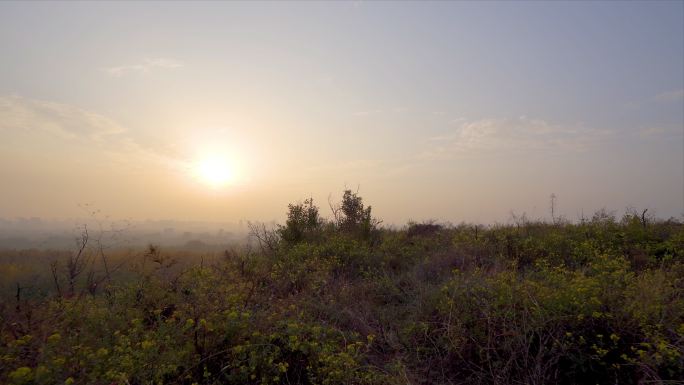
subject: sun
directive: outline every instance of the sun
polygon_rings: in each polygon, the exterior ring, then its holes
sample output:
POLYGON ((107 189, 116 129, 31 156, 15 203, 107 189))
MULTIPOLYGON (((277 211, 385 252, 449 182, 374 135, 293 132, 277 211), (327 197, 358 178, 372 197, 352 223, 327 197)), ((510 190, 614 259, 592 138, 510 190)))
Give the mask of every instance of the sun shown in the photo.
POLYGON ((219 156, 208 156, 198 161, 195 168, 195 174, 201 181, 210 186, 216 188, 222 187, 231 183, 234 182, 235 176, 234 166, 231 163, 227 158, 219 156))

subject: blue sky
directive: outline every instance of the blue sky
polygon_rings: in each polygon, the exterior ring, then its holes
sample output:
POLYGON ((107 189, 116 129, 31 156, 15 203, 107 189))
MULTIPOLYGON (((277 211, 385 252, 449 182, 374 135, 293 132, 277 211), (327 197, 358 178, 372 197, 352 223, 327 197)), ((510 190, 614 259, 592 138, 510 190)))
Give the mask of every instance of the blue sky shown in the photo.
POLYGON ((195 219, 281 219, 287 203, 312 196, 326 207, 329 193, 335 196, 346 186, 356 188, 389 223, 428 219, 486 222, 507 220, 512 210, 536 218, 548 217, 548 195, 556 192, 560 211, 570 219, 603 207, 621 212, 627 207, 648 208, 663 217, 682 216, 684 206, 684 2, 461 2, 63 3, 0 3, 0 138, 0 178, 5 184, 0 216, 66 217, 78 214, 77 203, 90 202, 116 217, 195 219), (208 159, 218 159, 233 177, 221 186, 208 184, 196 170, 208 159))

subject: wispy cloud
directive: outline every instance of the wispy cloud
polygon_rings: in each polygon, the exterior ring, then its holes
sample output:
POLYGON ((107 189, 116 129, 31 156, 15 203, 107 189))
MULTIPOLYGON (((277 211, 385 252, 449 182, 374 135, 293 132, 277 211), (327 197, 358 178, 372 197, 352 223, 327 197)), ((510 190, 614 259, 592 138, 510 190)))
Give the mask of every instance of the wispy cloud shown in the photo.
POLYGON ((102 141, 109 136, 120 134, 126 129, 105 116, 70 105, 16 96, 0 96, 0 131, 9 130, 42 131, 65 138, 93 141, 102 141))
POLYGON ((376 110, 367 110, 354 112, 352 115, 362 117, 362 116, 366 116, 383 113, 383 110, 379 109, 374 109, 376 110))
POLYGON ((681 127, 677 128, 672 126, 669 127, 665 126, 654 126, 648 127, 636 131, 636 134, 643 138, 671 138, 675 137, 682 136, 683 133, 681 127))
POLYGON ((645 137, 651 137, 660 135, 665 133, 668 131, 664 128, 660 127, 649 127, 644 129, 643 129, 638 132, 640 136, 645 137))
POLYGON ((678 89, 680 90, 675 90, 664 92, 659 94, 654 97, 655 100, 661 102, 674 102, 684 100, 684 89, 678 89))
POLYGON ((569 127, 551 123, 544 120, 521 116, 517 118, 506 118, 502 119, 490 118, 470 121, 464 120, 451 121, 458 126, 454 131, 445 135, 429 138, 434 146, 421 155, 427 158, 447 158, 459 153, 513 150, 522 151, 560 150, 573 151, 586 151, 612 134, 612 131, 591 129, 581 126, 569 127))
POLYGON ((171 69, 183 67, 183 63, 173 59, 165 58, 146 58, 142 62, 134 64, 109 67, 102 69, 107 73, 112 76, 118 77, 133 73, 147 73, 155 69, 171 69))
MULTIPOLYGON (((359 180, 363 179, 368 180, 390 179, 405 176, 417 167, 421 167, 421 162, 426 160, 410 156, 407 158, 379 158, 353 159, 353 160, 325 162, 307 167, 304 172, 294 177, 318 182, 324 181, 338 183, 341 178, 348 178, 347 181, 359 180)), ((291 180, 292 176, 287 178, 291 180)))
POLYGON ((157 149, 141 145, 130 133, 128 129, 109 118, 100 114, 71 105, 57 102, 40 100, 13 95, 9 96, 0 95, 0 134, 8 135, 26 132, 32 135, 45 135, 56 143, 61 140, 65 143, 73 143, 86 148, 96 148, 103 154, 108 155, 110 160, 118 162, 135 162, 145 160, 158 162, 174 167, 182 166, 182 161, 175 157, 169 155, 163 148, 157 149))

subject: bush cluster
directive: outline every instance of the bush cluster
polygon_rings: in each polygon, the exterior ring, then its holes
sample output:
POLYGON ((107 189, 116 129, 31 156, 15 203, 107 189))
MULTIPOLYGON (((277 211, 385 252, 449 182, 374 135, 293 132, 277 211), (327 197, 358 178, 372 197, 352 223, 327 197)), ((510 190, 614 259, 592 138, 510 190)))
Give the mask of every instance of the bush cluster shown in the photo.
POLYGON ((410 222, 404 229, 383 229, 357 194, 346 190, 341 205, 333 205, 333 219, 324 220, 311 199, 289 206, 286 223, 272 231, 257 227, 259 239, 268 242, 258 251, 252 248, 227 251, 221 259, 179 267, 155 247, 128 266, 129 270, 94 287, 74 281, 74 290, 53 290, 46 296, 3 303, 0 307, 0 383, 15 384, 515 384, 674 383, 684 378, 684 225, 677 220, 661 221, 632 212, 619 219, 604 211, 578 224, 556 221, 549 223, 520 220, 510 225, 476 226, 410 222))

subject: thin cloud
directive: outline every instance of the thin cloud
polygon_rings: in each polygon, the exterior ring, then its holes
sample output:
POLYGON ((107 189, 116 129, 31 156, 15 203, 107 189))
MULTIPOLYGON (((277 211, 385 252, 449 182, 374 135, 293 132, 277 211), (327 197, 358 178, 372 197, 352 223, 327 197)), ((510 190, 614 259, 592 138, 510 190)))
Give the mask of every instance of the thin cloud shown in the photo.
POLYGON ((657 126, 653 126, 651 127, 647 127, 637 131, 636 134, 643 138, 670 138, 683 135, 681 128, 657 126))
POLYGON ((674 90, 661 93, 655 96, 655 100, 661 102, 674 102, 684 100, 684 89, 680 89, 678 90, 674 90))
POLYGON ((371 176, 373 179, 384 178, 391 178, 403 176, 419 165, 420 159, 413 157, 408 158, 360 159, 338 162, 333 162, 315 165, 307 168, 305 172, 301 174, 301 178, 307 178, 310 180, 319 180, 328 179, 335 182, 341 174, 348 177, 357 178, 362 176, 367 177, 371 176))
POLYGON ((375 114, 379 114, 383 112, 382 110, 378 109, 374 110, 359 111, 355 112, 351 115, 358 116, 367 116, 375 114))
POLYGON ((459 121, 457 129, 448 134, 430 138, 434 146, 420 156, 426 158, 447 158, 459 153, 497 151, 538 151, 549 150, 586 151, 602 141, 613 133, 608 130, 596 130, 583 127, 568 127, 550 123, 544 120, 522 116, 515 118, 496 119, 492 118, 469 121, 459 121))
POLYGON ((165 58, 147 58, 140 63, 128 65, 116 66, 102 69, 111 76, 118 77, 133 73, 137 73, 144 74, 156 69, 173 69, 183 67, 183 63, 173 59, 165 58))
POLYGON ((643 137, 651 137, 661 135, 667 132, 668 131, 664 128, 660 127, 649 127, 639 131, 639 135, 643 137))
POLYGON ((99 114, 66 104, 26 98, 14 95, 15 96, 0 96, 0 131, 7 130, 43 131, 63 138, 93 141, 102 141, 108 137, 123 133, 126 129, 110 119, 99 114))
POLYGON ((124 162, 138 161, 143 159, 162 163, 174 167, 181 167, 183 162, 165 153, 165 151, 143 146, 130 135, 128 129, 109 118, 98 113, 67 104, 28 98, 14 95, 10 96, 0 96, 0 133, 15 134, 22 132, 47 135, 55 140, 77 143, 88 148, 97 148, 104 154, 108 155, 111 161, 124 162))

